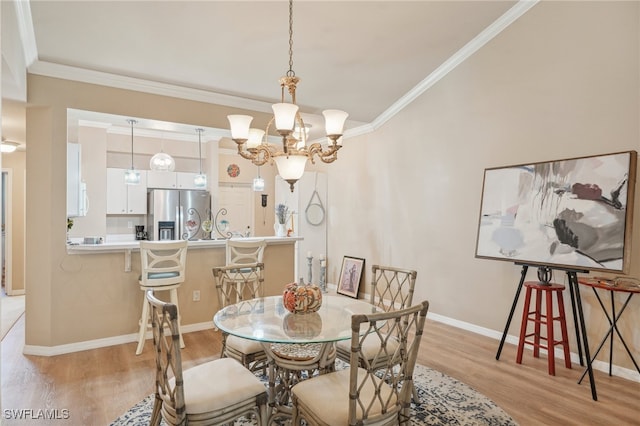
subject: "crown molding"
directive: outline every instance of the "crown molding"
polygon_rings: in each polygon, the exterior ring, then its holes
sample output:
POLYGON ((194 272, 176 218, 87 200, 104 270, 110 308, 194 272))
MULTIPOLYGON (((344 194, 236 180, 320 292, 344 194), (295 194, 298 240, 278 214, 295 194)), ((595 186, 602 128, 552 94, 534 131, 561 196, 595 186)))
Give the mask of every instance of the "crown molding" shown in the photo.
POLYGON ((371 123, 373 130, 377 129, 402 110, 408 105, 439 81, 496 36, 518 19, 539 2, 539 0, 521 0, 495 21, 444 62, 429 75, 381 114, 371 123))
MULTIPOLYGON (((190 100, 267 113, 271 113, 271 103, 169 84, 74 67, 37 60, 37 51, 30 10, 28 2, 18 2, 21 19, 21 34, 27 62, 29 73, 45 76, 93 84, 190 100)), ((519 0, 516 4, 443 63, 428 76, 383 112, 370 123, 360 125, 345 131, 345 137, 353 137, 375 131, 454 69, 537 4, 540 0, 519 0)))
POLYGON ((271 103, 232 96, 199 89, 190 88, 169 84, 97 71, 37 60, 27 69, 29 73, 38 75, 112 87, 122 89, 202 102, 267 113, 271 112, 271 103))

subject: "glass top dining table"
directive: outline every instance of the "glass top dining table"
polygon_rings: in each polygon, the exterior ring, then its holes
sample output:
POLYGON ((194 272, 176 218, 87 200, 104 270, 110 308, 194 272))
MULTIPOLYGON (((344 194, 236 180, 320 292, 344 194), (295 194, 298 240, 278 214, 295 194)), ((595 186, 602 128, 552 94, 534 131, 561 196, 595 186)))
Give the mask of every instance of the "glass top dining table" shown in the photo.
POLYGON ((280 343, 311 343, 334 342, 351 338, 351 316, 355 314, 369 314, 381 311, 377 307, 366 301, 337 295, 330 295, 324 294, 321 308, 316 313, 290 313, 283 305, 282 296, 271 296, 244 301, 225 307, 216 313, 213 320, 216 326, 222 331, 236 336, 261 342, 280 343))

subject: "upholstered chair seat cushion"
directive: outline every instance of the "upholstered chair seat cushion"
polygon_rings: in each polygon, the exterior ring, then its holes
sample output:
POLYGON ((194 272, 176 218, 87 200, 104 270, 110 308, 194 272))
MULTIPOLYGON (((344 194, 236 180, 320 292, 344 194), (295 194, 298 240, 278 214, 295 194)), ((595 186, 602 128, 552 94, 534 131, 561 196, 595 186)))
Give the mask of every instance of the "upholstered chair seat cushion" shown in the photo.
POLYGON ((239 337, 232 335, 228 335, 226 343, 227 347, 234 349, 239 352, 246 354, 250 354, 263 351, 263 347, 260 342, 239 337))
MULTIPOLYGON (((336 372, 317 376, 310 380, 305 380, 298 383, 292 388, 292 392, 306 404, 313 413, 322 413, 323 421, 330 425, 348 425, 349 402, 350 368, 336 372)), ((363 384, 361 391, 362 400, 368 401, 372 400, 375 393, 375 388, 369 380, 363 384)), ((381 389, 381 400, 390 400, 395 404, 395 396, 391 394, 391 388, 384 385, 381 389)), ((381 413, 379 407, 372 406, 367 417, 371 418, 381 413)), ((366 377, 366 372, 360 368, 359 377, 366 377)), ((360 407, 358 407, 358 417, 362 416, 360 407)))
MULTIPOLYGON (((362 345, 361 353, 367 360, 371 361, 376 355, 381 356, 379 355, 380 349, 380 340, 376 339, 365 339, 362 345)), ((398 349, 399 343, 396 338, 392 337, 387 340, 387 344, 386 351, 389 356, 395 354, 397 349, 398 349)), ((344 340, 337 342, 337 347, 342 350, 346 352, 350 352, 351 340, 344 340)))
MULTIPOLYGON (((183 371, 185 405, 187 414, 194 414, 210 412, 232 406, 249 398, 265 392, 265 386, 248 370, 236 360, 229 358, 221 358, 199 365, 183 371)), ((173 388, 175 381, 173 377, 170 381, 173 388)))

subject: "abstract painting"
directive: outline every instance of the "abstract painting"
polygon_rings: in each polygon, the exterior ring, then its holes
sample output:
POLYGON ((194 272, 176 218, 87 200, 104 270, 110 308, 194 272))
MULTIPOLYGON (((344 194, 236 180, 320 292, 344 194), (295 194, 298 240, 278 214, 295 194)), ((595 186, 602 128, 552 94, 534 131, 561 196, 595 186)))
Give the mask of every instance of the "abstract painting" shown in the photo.
POLYGON ((633 151, 529 164, 485 169, 476 248, 476 257, 509 261, 521 264, 544 266, 573 270, 592 270, 627 273, 629 261, 637 153, 633 151))

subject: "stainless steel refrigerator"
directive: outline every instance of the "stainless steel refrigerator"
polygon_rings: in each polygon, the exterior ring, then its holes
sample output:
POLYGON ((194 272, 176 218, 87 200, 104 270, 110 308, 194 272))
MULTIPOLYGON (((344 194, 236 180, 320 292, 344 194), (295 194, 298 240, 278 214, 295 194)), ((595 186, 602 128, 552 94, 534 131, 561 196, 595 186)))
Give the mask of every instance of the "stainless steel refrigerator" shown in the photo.
POLYGON ((210 232, 203 230, 203 222, 207 221, 204 228, 211 229, 206 226, 211 220, 211 197, 208 191, 193 190, 153 189, 148 192, 147 232, 149 240, 177 240, 181 239, 194 240, 210 238, 210 232))

